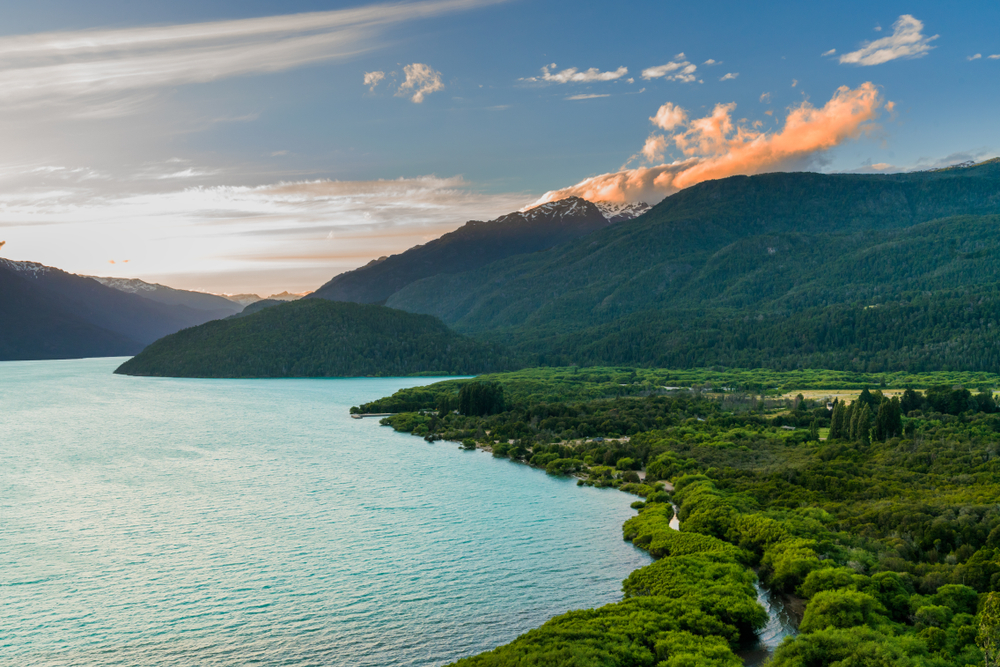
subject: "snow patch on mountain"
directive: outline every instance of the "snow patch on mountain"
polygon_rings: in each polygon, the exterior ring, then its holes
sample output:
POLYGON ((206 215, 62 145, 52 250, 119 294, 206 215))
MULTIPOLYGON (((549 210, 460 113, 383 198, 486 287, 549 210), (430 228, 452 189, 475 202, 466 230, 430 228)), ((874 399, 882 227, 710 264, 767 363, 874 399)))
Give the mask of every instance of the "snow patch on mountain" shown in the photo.
POLYGON ((161 285, 148 283, 139 279, 130 279, 106 277, 84 276, 95 280, 103 285, 117 290, 123 292, 142 295, 143 292, 155 292, 166 287, 161 285))
POLYGON ((49 272, 51 268, 36 262, 24 261, 17 261, 0 258, 0 265, 31 278, 36 278, 49 272))
POLYGON ((569 197, 569 198, 547 203, 536 207, 521 211, 520 213, 527 221, 533 221, 540 218, 555 217, 566 217, 583 216, 587 214, 590 202, 586 200, 576 197, 569 197))
POLYGON ((620 222, 633 219, 645 213, 651 209, 651 206, 643 202, 629 203, 623 203, 604 201, 592 202, 601 212, 608 221, 612 223, 620 222))

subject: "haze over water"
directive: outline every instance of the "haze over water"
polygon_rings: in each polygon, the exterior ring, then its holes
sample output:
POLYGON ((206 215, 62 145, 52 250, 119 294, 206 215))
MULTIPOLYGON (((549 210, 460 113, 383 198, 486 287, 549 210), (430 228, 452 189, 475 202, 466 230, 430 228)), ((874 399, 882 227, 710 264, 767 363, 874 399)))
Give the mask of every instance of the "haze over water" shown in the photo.
POLYGON ((568 609, 590 607, 620 599, 620 581, 649 558, 621 540, 620 527, 634 498, 616 491, 582 488, 525 466, 396 433, 372 420, 350 420, 348 407, 432 379, 258 380, 213 381, 128 378, 110 374, 121 359, 0 363, 0 629, 0 654, 13 665, 435 665, 492 648, 568 609))

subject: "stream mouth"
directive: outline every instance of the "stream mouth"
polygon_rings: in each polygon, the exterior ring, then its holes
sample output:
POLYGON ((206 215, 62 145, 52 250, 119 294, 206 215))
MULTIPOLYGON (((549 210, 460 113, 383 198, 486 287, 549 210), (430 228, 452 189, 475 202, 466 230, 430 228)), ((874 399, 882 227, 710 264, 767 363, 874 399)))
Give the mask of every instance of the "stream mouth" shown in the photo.
POLYGON ((795 609, 797 600, 781 595, 772 593, 762 586, 759 581, 754 584, 757 594, 757 600, 768 613, 768 623, 758 634, 755 641, 736 651, 737 656, 741 658, 746 667, 758 667, 771 658, 775 650, 787 637, 797 635, 800 618, 795 609))
MULTIPOLYGON (((755 640, 735 652, 743 661, 745 667, 759 667, 771 658, 775 650, 787 637, 797 635, 799 624, 801 619, 798 600, 768 591, 758 580, 754 584, 758 601, 768 614, 768 623, 758 634, 755 640)), ((672 503, 674 515, 669 524, 672 529, 679 531, 680 525, 677 506, 672 503)))

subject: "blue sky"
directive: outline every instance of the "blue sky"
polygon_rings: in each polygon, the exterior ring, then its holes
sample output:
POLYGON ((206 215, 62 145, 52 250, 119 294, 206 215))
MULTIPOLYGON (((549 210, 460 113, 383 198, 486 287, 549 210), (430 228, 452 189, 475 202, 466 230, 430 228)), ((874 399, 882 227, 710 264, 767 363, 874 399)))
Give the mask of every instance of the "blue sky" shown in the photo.
POLYGON ((768 3, 767 10, 744 3, 594 3, 457 0, 379 4, 323 2, 41 2, 6 8, 0 43, 0 126, 6 148, 0 159, 0 237, 7 257, 39 261, 79 273, 142 277, 181 287, 223 292, 309 290, 341 271, 428 240, 472 218, 492 218, 552 193, 655 201, 702 178, 775 170, 886 171, 925 168, 1000 154, 1000 56, 1000 3, 768 3))

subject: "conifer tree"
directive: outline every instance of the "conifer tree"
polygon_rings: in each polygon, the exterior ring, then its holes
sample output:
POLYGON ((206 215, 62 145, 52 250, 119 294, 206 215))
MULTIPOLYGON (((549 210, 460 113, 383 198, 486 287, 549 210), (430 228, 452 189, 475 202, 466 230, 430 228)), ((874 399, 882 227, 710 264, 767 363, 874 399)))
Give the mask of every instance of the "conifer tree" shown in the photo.
POLYGON ((843 402, 835 401, 833 411, 831 417, 831 422, 830 431, 828 437, 829 440, 839 439, 844 437, 844 425, 845 407, 843 402))
POLYGON ((856 423, 856 433, 854 439, 861 444, 866 446, 870 444, 870 437, 872 422, 872 415, 871 410, 866 403, 858 411, 856 423))

